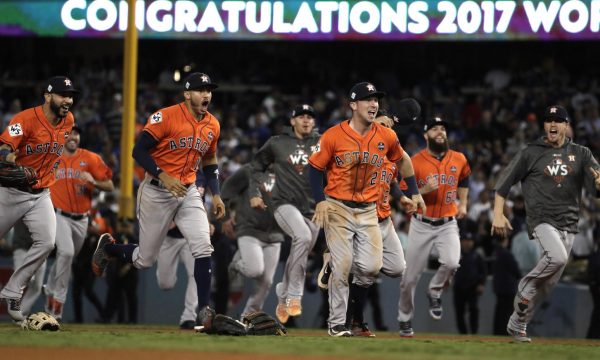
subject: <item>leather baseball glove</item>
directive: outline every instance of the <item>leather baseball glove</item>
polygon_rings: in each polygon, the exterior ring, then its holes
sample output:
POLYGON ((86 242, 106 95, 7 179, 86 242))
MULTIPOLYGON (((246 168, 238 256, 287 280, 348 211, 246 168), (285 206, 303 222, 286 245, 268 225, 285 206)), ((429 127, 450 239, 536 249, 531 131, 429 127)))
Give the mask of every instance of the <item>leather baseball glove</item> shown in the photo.
POLYGON ((38 180, 36 172, 33 168, 26 166, 17 165, 13 163, 2 161, 0 161, 0 186, 7 187, 24 188, 28 188, 34 185, 38 180))
POLYGON ((265 312, 260 311, 251 313, 243 317, 243 321, 247 328, 247 335, 270 335, 285 336, 287 332, 286 328, 265 312))
POLYGON ((212 321, 212 325, 206 332, 207 334, 216 335, 223 335, 242 336, 246 336, 246 328, 243 323, 225 315, 217 314, 212 321))
POLYGON ((56 331, 60 330, 60 325, 56 319, 48 313, 43 312, 31 313, 33 314, 28 315, 26 319, 22 321, 21 326, 24 330, 41 331, 56 331))

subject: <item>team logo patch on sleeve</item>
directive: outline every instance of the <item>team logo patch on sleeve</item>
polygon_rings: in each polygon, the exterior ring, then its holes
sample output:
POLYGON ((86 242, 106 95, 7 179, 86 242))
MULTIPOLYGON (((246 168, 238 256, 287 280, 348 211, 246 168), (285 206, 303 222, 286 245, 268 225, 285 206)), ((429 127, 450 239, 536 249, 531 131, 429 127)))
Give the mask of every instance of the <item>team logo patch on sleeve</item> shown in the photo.
POLYGON ((384 143, 383 142, 379 142, 377 146, 380 151, 383 151, 385 147, 384 143))
POLYGON ((9 134, 12 137, 21 136, 23 135, 23 131, 20 123, 17 123, 12 125, 8 126, 9 134))
POLYGON ((162 112, 158 112, 154 114, 150 117, 150 123, 152 124, 156 124, 162 122, 163 117, 162 116, 162 112))

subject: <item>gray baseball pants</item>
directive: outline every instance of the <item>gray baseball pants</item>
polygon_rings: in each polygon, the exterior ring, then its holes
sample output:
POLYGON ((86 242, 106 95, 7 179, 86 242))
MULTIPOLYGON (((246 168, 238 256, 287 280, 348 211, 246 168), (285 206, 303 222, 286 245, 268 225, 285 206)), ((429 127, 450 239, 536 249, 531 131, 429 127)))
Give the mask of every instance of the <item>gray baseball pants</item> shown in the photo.
POLYGON ((375 203, 365 208, 351 208, 336 200, 329 198, 325 200, 331 204, 328 219, 328 224, 324 227, 327 244, 330 251, 332 272, 329 282, 329 315, 328 322, 330 328, 339 325, 344 325, 346 321, 346 315, 349 290, 348 277, 351 271, 357 276, 370 277, 376 277, 382 267, 383 250, 382 235, 379 227, 375 203))
MULTIPOLYGON (((254 280, 253 292, 248 299, 242 313, 242 317, 250 313, 263 310, 263 306, 273 283, 273 278, 279 261, 281 242, 268 243, 251 236, 241 236, 238 240, 238 252, 235 257, 232 266, 243 275, 254 280)), ((282 234, 274 233, 270 237, 277 236, 282 237, 282 234)))
POLYGON ((460 242, 458 225, 455 219, 439 226, 433 226, 414 217, 411 220, 408 237, 408 243, 406 251, 407 266, 400 285, 400 291, 398 321, 404 322, 413 319, 415 288, 427 264, 428 257, 434 245, 439 253, 438 259, 440 266, 430 281, 428 291, 430 296, 440 298, 443 291, 450 283, 459 266, 460 254, 460 242))
MULTIPOLYGON (((46 270, 46 261, 44 261, 26 286, 26 290, 23 295, 21 301, 21 312, 24 314, 29 314, 33 305, 41 294, 42 290, 42 287, 46 270)), ((25 249, 15 249, 13 252, 13 268, 15 269, 19 267, 24 263, 27 252, 25 249)))
POLYGON ((22 265, 18 267, 0 293, 1 298, 21 299, 24 289, 34 275, 42 265, 54 248, 56 232, 56 218, 48 188, 37 194, 32 194, 12 188, 0 187, 0 236, 4 236, 17 221, 21 219, 29 231, 33 244, 27 252, 22 265))
POLYGON ((134 266, 139 269, 145 269, 150 267, 156 262, 160 249, 173 220, 189 244, 193 258, 200 258, 208 257, 214 252, 210 241, 208 217, 201 197, 195 185, 190 185, 184 197, 175 197, 167 190, 161 187, 150 184, 151 178, 148 177, 142 182, 138 191, 138 203, 137 210, 139 222, 139 245, 133 252, 132 258, 134 266))
POLYGON ((161 247, 157 262, 157 280, 159 288, 163 290, 168 290, 173 289, 177 281, 177 268, 180 260, 185 268, 187 276, 187 284, 184 303, 184 309, 180 318, 180 324, 186 321, 195 321, 197 316, 198 298, 196 283, 194 279, 194 260, 189 247, 184 238, 174 238, 167 235, 161 247))
POLYGON ((533 233, 535 240, 538 241, 542 249, 542 255, 537 264, 532 270, 521 279, 518 286, 518 291, 514 303, 515 304, 514 311, 509 321, 513 323, 512 328, 521 329, 525 329, 526 325, 530 322, 534 314, 534 309, 536 305, 541 304, 551 291, 559 280, 567 264, 575 236, 575 234, 560 230, 547 223, 543 223, 536 226, 533 233))
POLYGON ((295 206, 287 204, 278 207, 274 212, 274 217, 280 227, 292 240, 290 252, 286 264, 282 281, 277 286, 277 296, 282 300, 288 298, 301 298, 303 294, 308 255, 314 246, 318 235, 318 229, 313 222, 305 218, 295 206))
POLYGON ((68 291, 73 259, 80 251, 84 242, 89 220, 87 216, 79 220, 74 220, 61 214, 57 214, 56 245, 57 251, 55 261, 51 267, 48 276, 46 287, 47 294, 52 296, 61 303, 65 303, 68 291))

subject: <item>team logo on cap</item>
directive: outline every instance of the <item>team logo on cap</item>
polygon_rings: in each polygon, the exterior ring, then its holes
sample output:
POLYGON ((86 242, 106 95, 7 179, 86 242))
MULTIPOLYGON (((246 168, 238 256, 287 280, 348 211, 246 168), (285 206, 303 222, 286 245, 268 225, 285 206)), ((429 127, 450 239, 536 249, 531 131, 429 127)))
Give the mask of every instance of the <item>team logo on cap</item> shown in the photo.
POLYGON ((550 110, 550 113, 557 113, 557 108, 556 107, 552 107, 550 110))
POLYGON ((23 135, 23 131, 20 123, 15 123, 17 124, 10 125, 8 129, 9 129, 9 135, 12 137, 14 137, 23 135))
POLYGON ((380 151, 383 151, 385 147, 384 143, 383 142, 379 142, 377 146, 380 151))
POLYGON ((366 86, 368 91, 370 92, 374 92, 375 90, 375 89, 374 85, 370 84, 367 84, 366 86))
POLYGON ((47 92, 51 92, 53 87, 51 86, 53 85, 48 85, 47 92))
POLYGON ((161 122, 162 120, 162 112, 158 112, 154 114, 153 114, 150 119, 150 123, 152 124, 156 124, 161 122))
POLYGON ((72 86, 72 83, 70 79, 67 78, 63 81, 65 82, 65 86, 72 86))
POLYGON ((207 75, 202 75, 201 78, 202 82, 207 83, 209 82, 209 79, 207 75))
POLYGON ((356 95, 355 91, 354 93, 353 91, 350 97, 351 99, 355 99, 356 95))
POLYGON ((186 82, 185 87, 187 89, 189 89, 190 85, 190 83, 188 82, 186 82))

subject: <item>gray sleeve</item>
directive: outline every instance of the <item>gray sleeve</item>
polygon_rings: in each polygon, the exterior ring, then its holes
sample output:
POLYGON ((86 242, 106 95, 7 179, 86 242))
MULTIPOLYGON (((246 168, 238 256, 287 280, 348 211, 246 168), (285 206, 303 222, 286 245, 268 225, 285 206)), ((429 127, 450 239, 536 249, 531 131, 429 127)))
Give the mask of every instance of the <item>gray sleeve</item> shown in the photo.
POLYGON ((230 207, 234 206, 235 200, 237 198, 245 191, 249 184, 249 177, 250 173, 249 168, 250 167, 244 166, 225 180, 221 188, 221 195, 222 199, 227 206, 230 207))
POLYGON ((594 194, 598 197, 600 197, 600 194, 595 187, 595 179, 591 171, 590 172, 590 167, 596 170, 600 170, 600 166, 597 161, 594 157, 590 149, 586 147, 582 147, 583 152, 582 156, 583 162, 582 161, 583 166, 582 170, 584 174, 584 184, 586 191, 590 194, 594 194))
POLYGON ((260 177, 266 170, 274 161, 274 156, 272 148, 272 137, 258 151, 255 155, 250 165, 249 197, 262 197, 260 190, 260 177))
POLYGON ((506 198, 512 186, 523 179, 527 175, 529 166, 527 152, 527 148, 520 151, 516 155, 502 172, 499 177, 495 185, 494 189, 498 195, 506 198))

